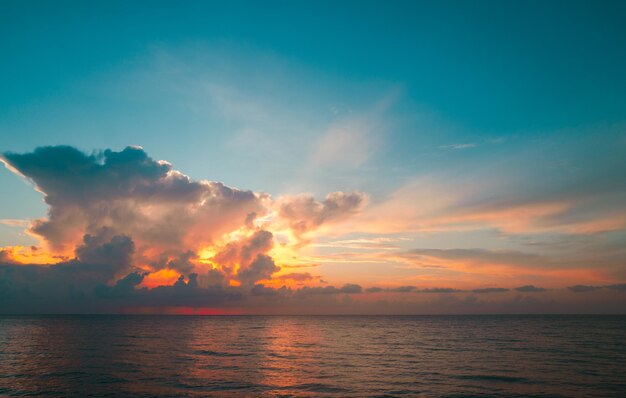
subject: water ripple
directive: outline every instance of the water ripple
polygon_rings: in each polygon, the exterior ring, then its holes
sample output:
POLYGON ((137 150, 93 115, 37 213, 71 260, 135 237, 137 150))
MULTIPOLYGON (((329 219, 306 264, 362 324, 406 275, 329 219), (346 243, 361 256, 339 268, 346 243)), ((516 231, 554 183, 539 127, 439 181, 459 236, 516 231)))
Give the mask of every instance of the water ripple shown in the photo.
POLYGON ((0 396, 104 397, 108 396, 145 397, 434 397, 624 397, 626 389, 626 316, 529 316, 317 317, 209 317, 145 316, 56 316, 28 317, 0 316, 0 396))

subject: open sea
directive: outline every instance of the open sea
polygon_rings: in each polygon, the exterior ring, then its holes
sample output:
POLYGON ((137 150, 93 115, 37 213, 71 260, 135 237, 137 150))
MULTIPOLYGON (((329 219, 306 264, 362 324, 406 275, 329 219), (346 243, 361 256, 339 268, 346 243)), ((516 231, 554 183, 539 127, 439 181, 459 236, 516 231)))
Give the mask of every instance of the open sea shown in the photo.
POLYGON ((470 396, 501 397, 626 397, 626 316, 266 316, 104 316, 0 316, 0 395, 5 396, 114 397, 185 397, 189 396, 244 397, 464 397, 470 396))

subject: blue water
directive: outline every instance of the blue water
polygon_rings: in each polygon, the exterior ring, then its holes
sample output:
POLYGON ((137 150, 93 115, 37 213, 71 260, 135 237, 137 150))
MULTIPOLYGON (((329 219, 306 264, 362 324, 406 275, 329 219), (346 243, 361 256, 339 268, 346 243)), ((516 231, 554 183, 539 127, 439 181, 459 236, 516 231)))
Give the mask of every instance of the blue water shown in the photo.
POLYGON ((533 316, 291 317, 80 316, 0 316, 0 395, 171 397, 176 396, 257 397, 401 397, 519 396, 626 397, 626 316, 533 316))

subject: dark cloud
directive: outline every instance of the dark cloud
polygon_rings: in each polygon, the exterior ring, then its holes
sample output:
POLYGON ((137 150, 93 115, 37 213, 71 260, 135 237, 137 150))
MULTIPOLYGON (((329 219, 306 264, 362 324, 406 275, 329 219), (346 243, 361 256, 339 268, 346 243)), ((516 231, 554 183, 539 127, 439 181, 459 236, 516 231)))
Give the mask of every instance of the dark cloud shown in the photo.
POLYGON ((419 291, 422 293, 453 293, 462 292, 462 290, 455 289, 451 288, 426 288, 428 289, 423 289, 419 291))
POLYGON ((600 288, 596 286, 582 285, 574 285, 576 286, 572 286, 568 287, 569 290, 576 293, 583 293, 592 291, 597 290, 600 288))
POLYGON ((101 228, 96 235, 90 235, 88 234, 83 237, 83 244, 78 246, 75 250, 76 258, 83 263, 107 266, 119 269, 124 269, 130 267, 132 263, 132 255, 135 249, 134 243, 128 236, 120 235, 113 235, 113 231, 107 228, 101 228))
POLYGON ((517 291, 522 292, 543 292, 547 290, 545 289, 546 288, 536 287, 532 285, 523 285, 525 286, 521 286, 514 289, 517 291))
POLYGON ((569 290, 575 293, 583 293, 600 290, 601 289, 605 289, 623 292, 626 291, 626 283, 616 284, 602 286, 580 285, 571 286, 567 288, 569 290))
POLYGON ((419 289, 414 286, 399 286, 401 287, 389 288, 385 289, 378 287, 371 287, 364 290, 367 293, 389 292, 394 293, 408 293, 412 292, 419 293, 453 293, 464 292, 461 290, 450 288, 433 288, 419 289))
POLYGON ((238 279, 241 281, 242 285, 247 286, 253 285, 258 281, 268 279, 270 279, 272 274, 280 270, 280 268, 275 265, 274 261, 271 257, 264 254, 258 254, 254 260, 248 265, 242 268, 240 268, 237 274, 238 279))
POLYGON ((196 260, 197 256, 195 252, 191 250, 184 252, 177 251, 166 251, 161 253, 156 257, 157 259, 149 262, 153 269, 157 270, 166 268, 176 270, 182 273, 188 273, 192 271, 194 267, 192 260, 196 260))
POLYGON ((136 293, 135 289, 140 285, 146 275, 139 272, 133 272, 117 281, 114 286, 100 285, 94 289, 94 295, 99 298, 132 298, 136 293))
POLYGON ((340 290, 341 293, 356 294, 362 293, 362 287, 356 284, 345 284, 340 290))
POLYGON ((321 295, 330 294, 358 294, 363 292, 362 287, 356 284, 345 284, 343 287, 339 288, 333 286, 319 287, 303 287, 296 292, 301 295, 314 295, 323 294, 321 295))
POLYGON ((390 288, 386 290, 390 292, 402 293, 406 293, 415 291, 417 288, 414 286, 399 286, 401 287, 390 288))
POLYGON ((506 288, 478 288, 480 289, 475 289, 471 290, 471 292, 476 293, 493 293, 506 292, 510 290, 506 288))
MULTIPOLYGON (((132 272, 133 265, 131 260, 134 249, 134 243, 129 237, 121 235, 113 235, 110 229, 101 229, 97 235, 85 235, 82 244, 76 248, 76 258, 53 265, 28 265, 6 264, 0 265, 0 279, 1 293, 5 300, 0 305, 0 310, 13 309, 46 308, 59 303, 71 304, 76 300, 87 303, 96 290, 132 272)), ((113 288, 115 292, 127 291, 129 286, 140 280, 136 273, 131 273, 131 276, 119 280, 113 288)))
POLYGON ((267 287, 262 284, 257 284, 251 289, 251 293, 255 296, 266 296, 270 297, 283 296, 290 294, 292 290, 290 290, 284 286, 278 289, 271 288, 267 287))
POLYGON ((203 281, 205 285, 210 286, 225 286, 227 283, 227 276, 224 271, 216 268, 208 269, 207 274, 199 276, 203 281))
POLYGON ((198 275, 192 272, 187 279, 183 276, 171 286, 161 286, 151 289, 140 286, 147 273, 133 270, 113 283, 107 283, 111 269, 100 264, 88 264, 76 259, 68 262, 50 266, 40 265, 22 265, 0 264, 0 313, 56 313, 89 312, 116 312, 129 308, 173 306, 184 306, 201 307, 241 300, 246 294, 247 290, 220 285, 209 285, 201 288, 198 275))
POLYGON ((622 283, 624 284, 617 284, 605 286, 608 289, 620 291, 626 291, 626 283, 622 283))

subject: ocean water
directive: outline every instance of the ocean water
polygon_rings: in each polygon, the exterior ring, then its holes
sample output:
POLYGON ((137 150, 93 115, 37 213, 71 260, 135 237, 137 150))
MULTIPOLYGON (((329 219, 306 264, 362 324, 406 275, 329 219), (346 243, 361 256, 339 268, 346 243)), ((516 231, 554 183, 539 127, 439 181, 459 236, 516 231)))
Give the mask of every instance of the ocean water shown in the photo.
POLYGON ((0 396, 122 396, 309 397, 412 397, 509 396, 626 397, 626 316, 345 316, 268 316, 2 316, 0 320, 0 396))

